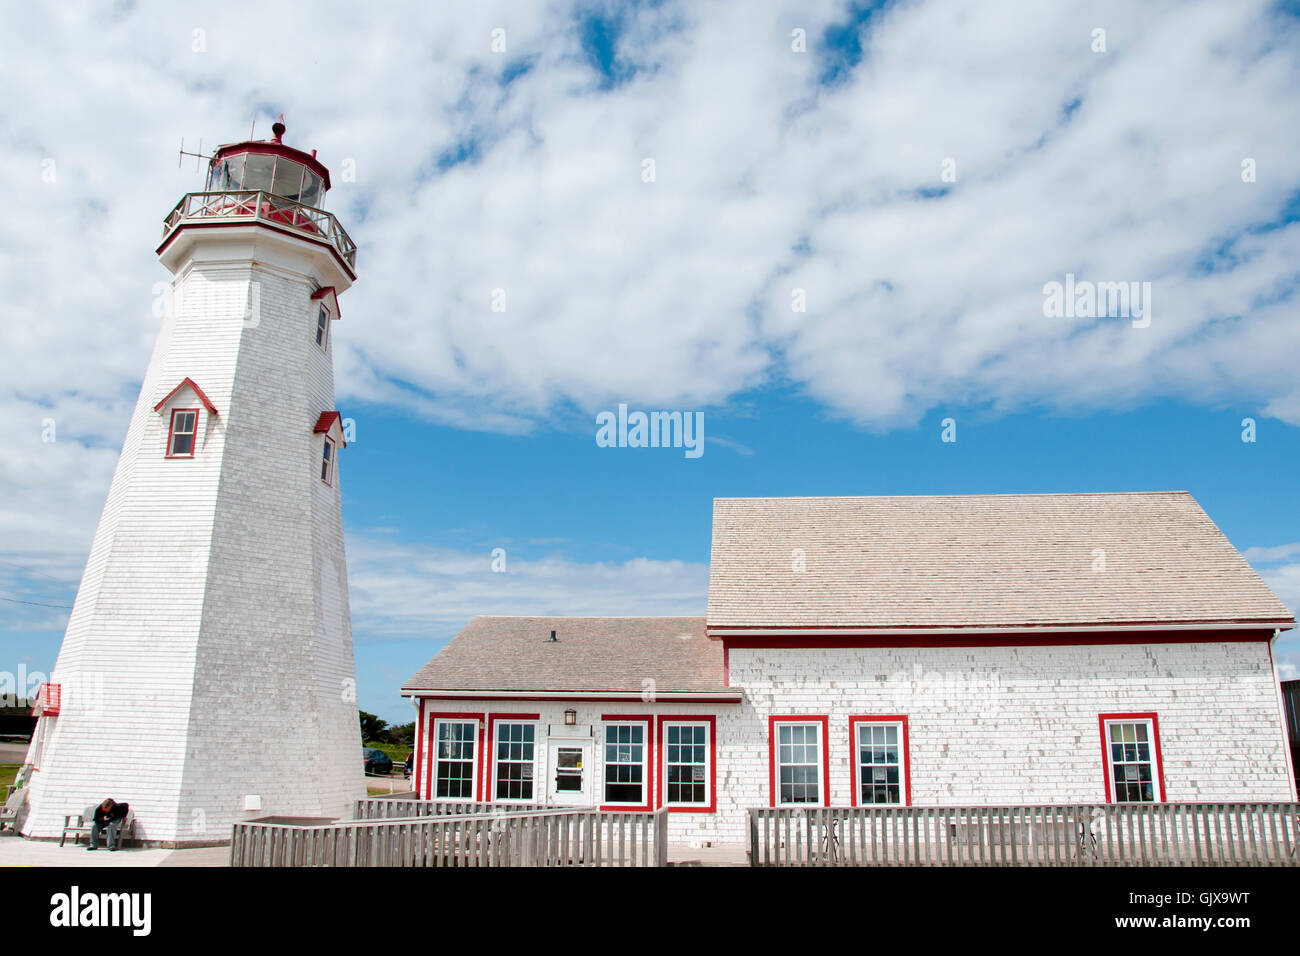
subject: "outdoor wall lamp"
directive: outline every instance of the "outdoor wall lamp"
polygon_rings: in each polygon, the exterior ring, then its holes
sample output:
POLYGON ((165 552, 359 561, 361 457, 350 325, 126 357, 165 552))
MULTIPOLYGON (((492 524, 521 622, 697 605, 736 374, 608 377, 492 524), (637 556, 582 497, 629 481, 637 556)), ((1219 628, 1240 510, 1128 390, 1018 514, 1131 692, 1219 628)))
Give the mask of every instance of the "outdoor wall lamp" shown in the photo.
POLYGON ((576 723, 576 710, 568 709, 564 713, 564 722, 566 726, 574 726, 576 723))

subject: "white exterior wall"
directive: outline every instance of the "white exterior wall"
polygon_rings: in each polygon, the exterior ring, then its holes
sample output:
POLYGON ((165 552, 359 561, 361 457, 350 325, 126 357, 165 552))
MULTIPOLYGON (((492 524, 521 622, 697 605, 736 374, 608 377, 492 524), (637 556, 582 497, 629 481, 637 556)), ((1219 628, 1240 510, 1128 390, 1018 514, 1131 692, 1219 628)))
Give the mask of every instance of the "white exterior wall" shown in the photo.
POLYGON ((718 800, 724 828, 733 835, 743 823, 745 807, 769 805, 768 717, 805 714, 829 716, 830 802, 837 807, 851 805, 852 774, 848 718, 857 715, 908 715, 913 806, 934 806, 1105 802, 1103 759, 1098 717, 1101 713, 1156 712, 1158 719, 1167 801, 1290 801, 1293 797, 1275 681, 1266 642, 1238 643, 887 649, 864 648, 732 649, 729 656, 731 683, 745 687, 747 700, 734 719, 719 720, 731 786, 718 800))
POLYGON ((52 678, 64 687, 63 715, 49 719, 35 757, 25 835, 58 837, 64 816, 108 796, 131 803, 140 839, 170 843, 228 841, 232 821, 267 814, 345 816, 363 791, 338 477, 331 488, 319 480, 321 436, 312 432, 319 412, 333 408, 332 360, 315 346, 314 259, 268 230, 209 230, 179 271, 171 312, 163 320, 52 678), (200 406, 188 389, 157 413, 153 405, 187 376, 203 389, 219 413, 201 412, 194 459, 166 459, 170 408, 200 406), (243 811, 246 794, 261 796, 260 812, 243 811))
MULTIPOLYGON (((671 842, 745 844, 748 808, 769 806, 769 716, 828 716, 831 806, 851 806, 850 715, 908 715, 912 805, 937 806, 1105 802, 1100 713, 1156 712, 1167 801, 1291 801, 1293 793, 1275 679, 1265 642, 1186 644, 887 649, 731 649, 729 656, 730 683, 746 691, 742 704, 431 701, 426 710, 484 715, 505 712, 541 714, 541 723, 562 724, 565 708, 576 709, 578 724, 594 724, 596 795, 602 782, 601 714, 715 715, 717 734, 716 813, 674 812, 668 820, 671 842)), ((546 781, 544 729, 539 736, 537 781, 546 781)))

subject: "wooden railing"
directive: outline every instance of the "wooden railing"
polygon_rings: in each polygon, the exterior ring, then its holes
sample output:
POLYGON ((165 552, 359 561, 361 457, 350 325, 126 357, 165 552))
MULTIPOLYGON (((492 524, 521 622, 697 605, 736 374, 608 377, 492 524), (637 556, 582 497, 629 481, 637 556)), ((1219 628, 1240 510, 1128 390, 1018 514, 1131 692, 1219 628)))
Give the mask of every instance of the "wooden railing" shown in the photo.
POLYGON ((306 825, 280 822, 246 822, 233 825, 231 866, 334 866, 338 867, 481 866, 663 866, 667 865, 667 811, 648 813, 603 813, 592 810, 537 810, 449 815, 436 814, 415 817, 306 825))
POLYGON ((770 808, 749 810, 751 862, 754 866, 916 865, 943 866, 986 865, 1027 866, 1165 866, 1300 865, 1300 804, 1164 804, 940 808, 922 807, 770 808))
POLYGON ((209 221, 214 218, 238 221, 261 221, 288 228, 329 244, 353 270, 356 264, 356 245, 331 213, 265 191, 217 191, 190 193, 184 196, 164 220, 163 240, 186 221, 209 221))
POLYGON ((470 815, 491 812, 502 809, 502 805, 469 801, 461 802, 432 801, 411 796, 392 797, 369 797, 356 800, 353 814, 354 820, 393 819, 440 815, 470 815))

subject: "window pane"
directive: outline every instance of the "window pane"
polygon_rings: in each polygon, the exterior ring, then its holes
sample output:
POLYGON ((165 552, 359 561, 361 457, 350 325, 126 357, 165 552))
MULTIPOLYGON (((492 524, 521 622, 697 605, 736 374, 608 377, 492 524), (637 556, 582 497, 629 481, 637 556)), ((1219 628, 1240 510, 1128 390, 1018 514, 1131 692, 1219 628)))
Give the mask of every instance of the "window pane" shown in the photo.
POLYGON ((300 164, 291 161, 283 157, 278 157, 274 174, 274 181, 272 191, 277 195, 296 201, 301 193, 301 186, 304 169, 300 164))
POLYGON ((665 755, 666 803, 671 804, 707 804, 706 725, 670 725, 666 726, 666 737, 671 742, 665 755))
POLYGON ((901 736, 901 724, 882 724, 873 722, 858 724, 859 739, 857 748, 859 800, 863 805, 884 804, 902 804, 903 798, 901 766, 902 754, 897 742, 901 736))
POLYGON ((474 741, 475 724, 468 722, 440 722, 437 726, 437 738, 435 778, 435 797, 462 800, 473 800, 474 741))
POLYGON ((817 803, 820 796, 820 735, 818 726, 793 724, 789 725, 778 725, 778 738, 783 743, 778 749, 778 774, 779 778, 778 803, 817 803))
POLYGON ((533 785, 535 768, 535 762, 532 724, 498 724, 498 759, 496 769, 496 799, 530 801, 534 795, 533 785))
POLYGON ((1118 802, 1154 802, 1156 798, 1154 766, 1150 742, 1154 735, 1147 720, 1130 722, 1112 722, 1108 724, 1108 735, 1110 742, 1111 775, 1114 785, 1114 799, 1118 802))
POLYGON ((304 184, 300 200, 305 205, 316 207, 320 207, 323 194, 323 182, 319 176, 308 169, 305 174, 304 184))
POLYGON ((605 802, 642 804, 646 802, 644 789, 645 725, 622 724, 618 725, 606 725, 604 784, 605 802))
POLYGON ((272 183, 272 175, 276 157, 270 154, 261 154, 253 153, 247 155, 242 184, 242 188, 248 190, 270 190, 272 183))

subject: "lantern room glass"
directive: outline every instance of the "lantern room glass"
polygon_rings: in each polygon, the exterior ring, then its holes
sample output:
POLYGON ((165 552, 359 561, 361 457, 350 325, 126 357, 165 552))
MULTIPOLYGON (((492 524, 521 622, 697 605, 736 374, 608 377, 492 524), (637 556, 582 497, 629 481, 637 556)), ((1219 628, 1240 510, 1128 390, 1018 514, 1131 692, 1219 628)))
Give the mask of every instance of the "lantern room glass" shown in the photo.
POLYGON ((248 152, 223 156, 209 167, 207 191, 247 191, 260 190, 310 207, 321 207, 325 191, 323 178, 303 164, 286 157, 271 153, 248 152))

